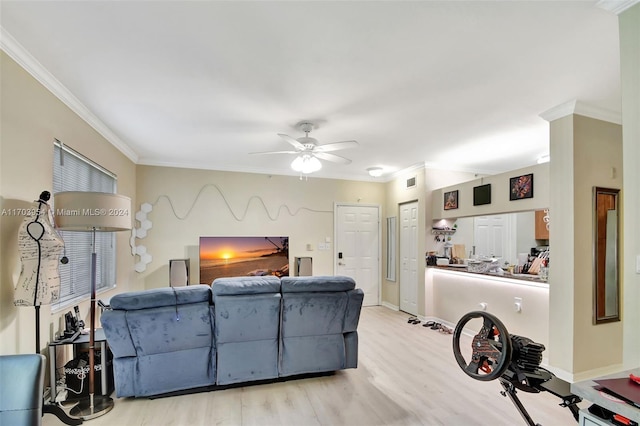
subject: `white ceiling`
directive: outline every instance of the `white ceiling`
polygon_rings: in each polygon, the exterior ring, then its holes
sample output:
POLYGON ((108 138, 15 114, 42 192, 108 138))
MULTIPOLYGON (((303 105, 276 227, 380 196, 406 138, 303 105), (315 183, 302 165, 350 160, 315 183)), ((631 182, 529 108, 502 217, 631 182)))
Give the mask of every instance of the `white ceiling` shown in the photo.
POLYGON ((3 46, 26 51, 99 120, 94 125, 137 163, 294 175, 289 166, 293 155, 255 156, 249 152, 291 149, 276 133, 303 136, 294 126, 301 120, 314 120, 319 126, 311 135, 324 144, 353 138, 361 144, 358 148, 335 152, 354 160, 349 166, 327 163, 316 176, 367 180, 366 167, 383 166, 388 174, 420 163, 439 168, 498 173, 534 164, 538 156, 548 153, 548 124, 538 114, 573 99, 615 114, 620 112, 618 16, 595 6, 596 1, 416 1, 288 1, 284 2, 140 1, 31 2, 3 0, 0 6, 3 46))

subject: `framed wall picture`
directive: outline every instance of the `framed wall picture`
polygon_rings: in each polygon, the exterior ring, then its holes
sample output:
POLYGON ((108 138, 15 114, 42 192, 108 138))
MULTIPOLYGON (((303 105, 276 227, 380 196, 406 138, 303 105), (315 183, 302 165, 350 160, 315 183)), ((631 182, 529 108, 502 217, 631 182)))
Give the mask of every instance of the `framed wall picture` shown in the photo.
POLYGON ((445 192, 444 195, 444 210, 448 210, 457 209, 458 207, 458 190, 453 190, 455 191, 445 192))
POLYGON ((488 204, 491 204, 491 184, 486 184, 474 187, 473 188, 473 205, 476 206, 488 204))
POLYGON ((528 174, 519 176, 510 178, 510 201, 524 199, 533 198, 534 192, 534 186, 533 174, 528 174))

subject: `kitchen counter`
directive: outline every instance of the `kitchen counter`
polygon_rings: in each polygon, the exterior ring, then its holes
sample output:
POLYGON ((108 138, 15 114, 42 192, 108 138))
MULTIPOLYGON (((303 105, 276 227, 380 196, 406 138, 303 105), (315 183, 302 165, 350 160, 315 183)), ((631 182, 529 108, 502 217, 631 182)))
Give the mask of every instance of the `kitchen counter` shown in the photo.
POLYGON ((519 280, 538 285, 548 287, 548 282, 541 280, 538 275, 526 274, 513 274, 506 272, 501 274, 492 272, 482 273, 467 271, 467 265, 451 264, 452 265, 431 266, 427 266, 427 269, 432 268, 449 271, 477 275, 515 280, 519 280))
POLYGON ((484 310, 497 316, 505 325, 510 333, 527 337, 546 346, 549 342, 549 285, 539 280, 526 280, 491 274, 483 274, 457 270, 462 268, 446 267, 427 267, 425 273, 425 316, 429 319, 437 319, 449 326, 454 326, 462 316, 471 311, 484 310))

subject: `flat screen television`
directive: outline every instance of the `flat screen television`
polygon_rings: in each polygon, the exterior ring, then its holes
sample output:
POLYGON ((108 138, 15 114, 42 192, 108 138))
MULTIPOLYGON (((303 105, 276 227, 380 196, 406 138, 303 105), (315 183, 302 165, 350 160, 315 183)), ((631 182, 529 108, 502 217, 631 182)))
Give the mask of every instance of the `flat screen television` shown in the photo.
POLYGON ((223 277, 250 276, 259 276, 272 275, 280 277, 289 275, 289 237, 232 237, 202 236, 199 241, 200 283, 211 285, 216 278, 223 277))
POLYGON ((481 185, 473 188, 473 205, 475 206, 489 204, 491 203, 491 184, 484 184, 486 185, 481 185))

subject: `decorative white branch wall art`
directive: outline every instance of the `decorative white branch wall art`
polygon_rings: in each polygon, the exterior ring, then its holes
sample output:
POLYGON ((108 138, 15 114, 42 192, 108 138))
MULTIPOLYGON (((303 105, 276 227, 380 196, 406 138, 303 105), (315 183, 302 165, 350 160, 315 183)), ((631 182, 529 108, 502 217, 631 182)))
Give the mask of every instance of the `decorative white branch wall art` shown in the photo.
POLYGON ((226 197, 220 188, 215 184, 205 184, 199 191, 193 202, 184 216, 178 215, 169 196, 160 194, 154 203, 144 203, 140 206, 140 210, 135 214, 135 218, 139 225, 133 228, 130 243, 132 250, 132 254, 139 257, 139 261, 136 263, 134 268, 136 272, 141 273, 145 271, 148 264, 152 262, 152 256, 144 245, 136 245, 136 239, 144 239, 152 227, 152 223, 148 216, 158 202, 162 199, 166 199, 169 204, 173 214, 179 220, 185 220, 187 219, 204 190, 211 187, 215 189, 221 197, 232 216, 236 221, 241 222, 245 219, 252 201, 257 200, 263 208, 270 221, 277 221, 283 209, 291 216, 295 216, 301 211, 333 214, 333 210, 318 210, 305 207, 301 207, 293 211, 285 204, 280 205, 275 215, 270 213, 263 198, 257 195, 250 196, 241 215, 236 214, 231 207, 226 197))

